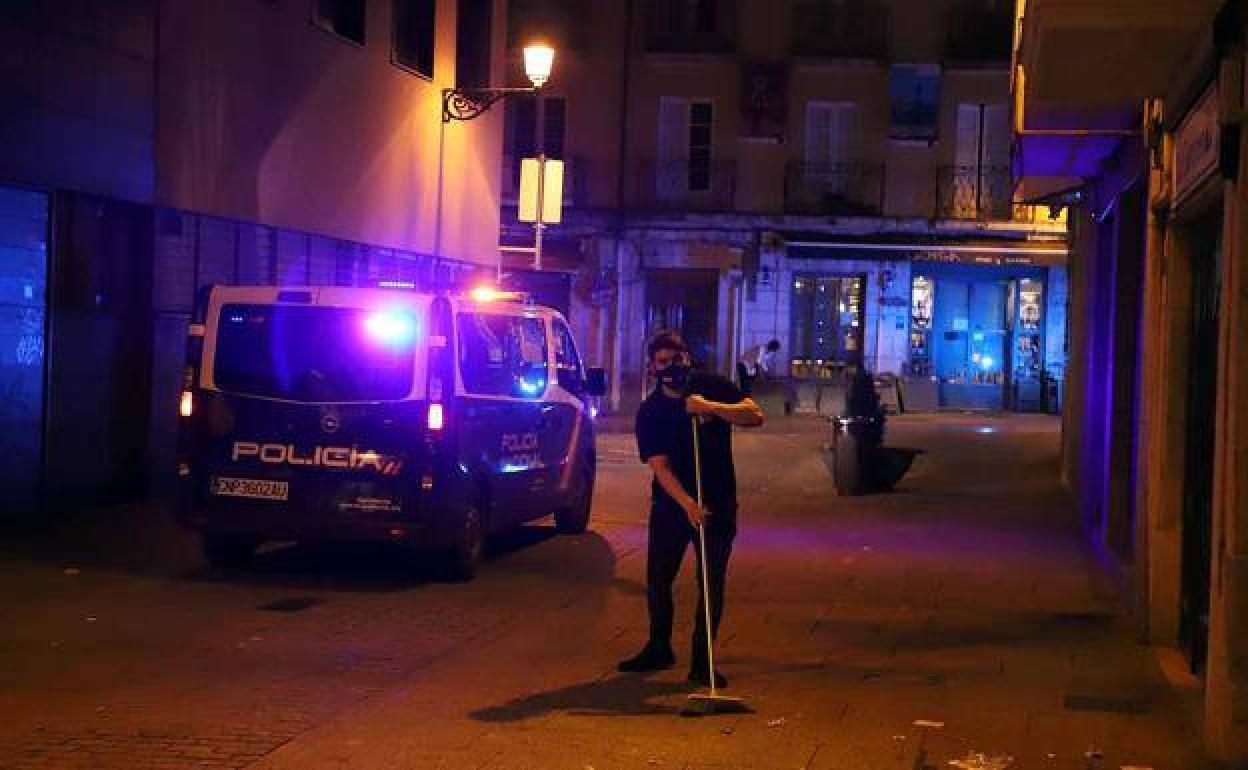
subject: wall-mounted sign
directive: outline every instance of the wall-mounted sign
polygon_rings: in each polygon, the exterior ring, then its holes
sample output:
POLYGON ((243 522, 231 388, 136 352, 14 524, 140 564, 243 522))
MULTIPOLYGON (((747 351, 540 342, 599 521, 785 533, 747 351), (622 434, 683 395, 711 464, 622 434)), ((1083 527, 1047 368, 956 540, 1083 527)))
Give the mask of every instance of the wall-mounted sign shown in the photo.
POLYGON ((1175 134, 1174 146, 1173 187, 1176 204, 1192 191, 1217 168, 1219 149, 1218 105, 1215 85, 1210 86, 1180 124, 1175 134))

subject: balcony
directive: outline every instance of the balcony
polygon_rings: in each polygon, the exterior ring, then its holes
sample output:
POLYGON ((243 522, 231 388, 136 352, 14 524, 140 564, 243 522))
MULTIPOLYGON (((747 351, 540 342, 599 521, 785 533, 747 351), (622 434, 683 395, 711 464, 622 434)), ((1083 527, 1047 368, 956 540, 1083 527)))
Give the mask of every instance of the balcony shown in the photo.
POLYGON ((943 166, 938 169, 936 182, 937 194, 937 204, 936 217, 946 219, 993 221, 1009 221, 1013 219, 1014 207, 1012 200, 1013 187, 1010 168, 1002 166, 943 166))
MULTIPOLYGON (((563 204, 565 208, 584 206, 584 202, 586 164, 583 159, 573 157, 564 159, 563 204)), ((509 153, 503 156, 500 178, 500 203, 504 206, 517 206, 520 184, 520 157, 509 153)))
POLYGON ((737 17, 736 0, 648 0, 646 7, 646 51, 650 53, 671 54, 727 54, 736 50, 735 26, 737 17))
POLYGON ((1013 39, 1014 11, 1013 3, 998 1, 986 4, 983 0, 962 0, 949 9, 946 16, 945 60, 949 62, 973 64, 998 64, 1004 66, 1010 62, 1013 39))
POLYGON ((790 214, 836 216, 861 216, 878 215, 882 207, 884 184, 883 164, 850 163, 816 164, 795 161, 788 164, 785 181, 785 211, 790 214))
POLYGON ((887 8, 881 3, 870 0, 815 1, 798 2, 794 7, 791 49, 795 56, 813 58, 859 59, 886 59, 888 55, 889 19, 887 8))
POLYGON ((684 161, 661 161, 647 159, 639 162, 637 168, 637 183, 634 204, 637 208, 656 210, 729 211, 734 209, 736 164, 734 160, 713 160, 701 163, 684 161))

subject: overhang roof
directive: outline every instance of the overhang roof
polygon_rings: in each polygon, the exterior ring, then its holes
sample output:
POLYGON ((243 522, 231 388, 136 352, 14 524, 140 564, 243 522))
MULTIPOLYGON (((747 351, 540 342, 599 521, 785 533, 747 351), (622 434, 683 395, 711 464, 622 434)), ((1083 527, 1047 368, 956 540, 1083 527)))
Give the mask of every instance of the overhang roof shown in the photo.
POLYGON ((1018 198, 1030 201, 1071 187, 1099 173, 1102 162, 1115 152, 1122 141, 1140 130, 1142 101, 1166 95, 1194 52, 1200 51, 1201 36, 1206 34, 1222 0, 1019 0, 1022 15, 1014 81, 1016 142, 1015 173, 1021 183, 1018 198))

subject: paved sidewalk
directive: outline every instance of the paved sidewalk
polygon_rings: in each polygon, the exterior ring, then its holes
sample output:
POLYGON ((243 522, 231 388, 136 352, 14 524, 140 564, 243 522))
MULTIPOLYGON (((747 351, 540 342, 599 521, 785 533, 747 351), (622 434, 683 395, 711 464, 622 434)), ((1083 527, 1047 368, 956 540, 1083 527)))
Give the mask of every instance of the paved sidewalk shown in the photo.
POLYGON ((644 635, 644 500, 647 480, 628 435, 604 435, 592 533, 566 539, 537 526, 503 543, 479 581, 455 587, 402 577, 381 559, 279 552, 266 555, 249 574, 224 578, 204 572, 183 534, 136 535, 110 559, 94 555, 92 545, 7 543, 0 564, 0 709, 9 721, 0 730, 0 767, 527 768, 820 768, 914 770, 921 739, 933 769, 973 751, 1014 758, 1015 770, 1141 767, 1170 770, 1203 769, 1184 704, 1197 696, 1164 682, 1151 649, 1136 642, 1110 588, 1087 551, 1056 477, 1057 421, 1043 417, 904 417, 890 420, 890 442, 928 449, 894 495, 836 498, 821 448, 827 424, 807 417, 773 421, 763 432, 738 433, 743 525, 733 558, 721 654, 732 694, 748 697, 755 714, 690 720, 676 715, 690 689, 683 682, 694 593, 688 563, 678 591, 677 668, 654 676, 618 676, 613 662, 634 652, 644 635), (295 596, 321 602, 295 614, 256 611, 268 601, 295 596), (915 719, 945 723, 924 738, 915 719), (1091 746, 1104 760, 1084 759, 1091 746))

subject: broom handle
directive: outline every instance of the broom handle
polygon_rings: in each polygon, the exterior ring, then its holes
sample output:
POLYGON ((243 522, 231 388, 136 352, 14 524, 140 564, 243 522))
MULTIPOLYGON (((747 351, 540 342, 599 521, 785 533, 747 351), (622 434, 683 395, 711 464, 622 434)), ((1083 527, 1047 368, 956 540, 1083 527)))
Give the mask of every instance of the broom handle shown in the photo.
MULTIPOLYGON (((698 529, 701 560, 702 596, 703 601, 710 693, 713 698, 716 694, 716 688, 711 618, 708 571, 709 565, 707 555, 705 529, 705 517, 698 529)), ((704 511, 703 502, 698 424, 698 418, 695 414, 691 420, 692 427, 697 501, 700 511, 704 511)))

